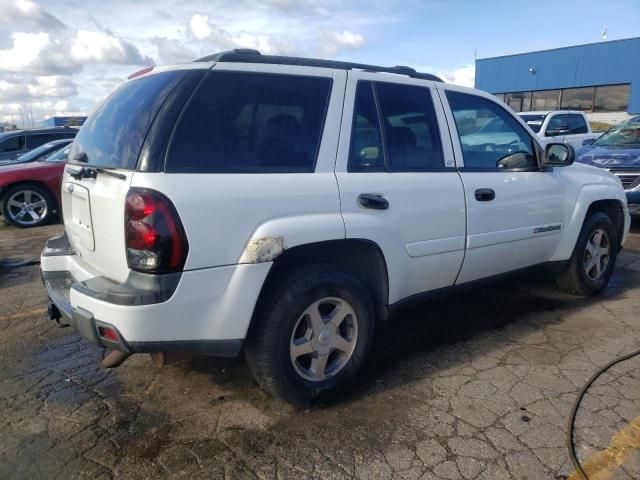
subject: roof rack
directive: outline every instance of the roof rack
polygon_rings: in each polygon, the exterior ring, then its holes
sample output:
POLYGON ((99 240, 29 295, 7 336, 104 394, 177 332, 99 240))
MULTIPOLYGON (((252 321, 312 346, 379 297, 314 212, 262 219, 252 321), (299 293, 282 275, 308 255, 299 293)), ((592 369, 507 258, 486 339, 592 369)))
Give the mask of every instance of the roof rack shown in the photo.
POLYGON ((366 64, 339 61, 274 55, 262 55, 259 51, 251 49, 235 49, 230 51, 221 52, 195 60, 195 62, 227 62, 250 63, 274 64, 306 66, 347 70, 361 70, 365 71, 390 73, 404 75, 414 78, 433 81, 443 82, 442 79, 435 75, 427 73, 421 73, 410 67, 406 66, 385 67, 366 64))

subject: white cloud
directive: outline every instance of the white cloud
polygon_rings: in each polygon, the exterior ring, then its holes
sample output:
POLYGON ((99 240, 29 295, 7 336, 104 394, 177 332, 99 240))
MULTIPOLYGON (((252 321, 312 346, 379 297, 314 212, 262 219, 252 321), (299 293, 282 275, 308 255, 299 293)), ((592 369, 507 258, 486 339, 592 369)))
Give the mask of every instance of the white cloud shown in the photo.
POLYGON ((475 83, 475 66, 471 64, 456 69, 444 72, 437 74, 446 81, 446 82, 469 87, 473 87, 475 83))
POLYGON ((209 17, 205 15, 196 14, 191 17, 189 22, 189 26, 192 33, 196 38, 201 40, 207 38, 211 33, 211 28, 209 24, 209 17))
POLYGON ((33 118, 33 125, 37 126, 42 119, 52 116, 80 116, 85 115, 83 111, 75 107, 65 100, 52 101, 36 102, 27 104, 15 103, 0 103, 0 123, 16 123, 23 126, 31 126, 31 118, 33 118))
POLYGON ((151 64, 152 60, 148 58, 144 58, 134 46, 128 42, 108 31, 78 30, 72 42, 71 53, 72 58, 79 64, 90 63, 113 63, 137 65, 146 63, 151 64))
POLYGON ((43 32, 35 33, 15 32, 11 34, 12 46, 8 49, 0 50, 0 64, 4 70, 15 71, 20 71, 36 61, 43 51, 50 43, 49 34, 43 32))
POLYGON ((73 96, 77 94, 77 86, 69 77, 61 76, 42 76, 14 75, 8 76, 0 77, 0 102, 11 102, 20 101, 25 102, 43 98, 52 97, 64 98, 73 96))
POLYGON ((64 28, 64 24, 33 1, 29 0, 0 0, 0 23, 25 23, 30 25, 31 27, 42 28, 46 30, 51 29, 64 28))
POLYGON ((356 49, 365 45, 365 38, 360 34, 345 30, 340 32, 336 31, 329 31, 325 30, 320 32, 320 37, 322 40, 322 47, 321 49, 323 56, 334 56, 339 51, 343 49, 356 49))

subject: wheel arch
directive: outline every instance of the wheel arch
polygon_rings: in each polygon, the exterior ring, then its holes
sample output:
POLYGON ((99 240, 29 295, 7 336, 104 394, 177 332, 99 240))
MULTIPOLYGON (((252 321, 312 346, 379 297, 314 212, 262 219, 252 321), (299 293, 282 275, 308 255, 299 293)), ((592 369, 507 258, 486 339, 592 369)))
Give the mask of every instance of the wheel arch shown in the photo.
POLYGON ((337 239, 303 244, 287 249, 275 259, 271 268, 264 282, 258 299, 256 313, 269 294, 273 285, 293 267, 306 264, 325 264, 346 269, 356 276, 363 283, 370 294, 375 308, 375 316, 377 321, 383 321, 387 319, 388 292, 388 277, 386 261, 382 250, 375 242, 365 239, 337 239))
POLYGON ((588 185, 581 189, 572 211, 569 215, 560 244, 551 260, 556 261, 568 260, 571 256, 586 218, 593 212, 602 212, 608 215, 614 223, 618 236, 618 249, 622 248, 622 241, 624 236, 625 222, 625 193, 620 189, 608 188, 601 186, 588 185))

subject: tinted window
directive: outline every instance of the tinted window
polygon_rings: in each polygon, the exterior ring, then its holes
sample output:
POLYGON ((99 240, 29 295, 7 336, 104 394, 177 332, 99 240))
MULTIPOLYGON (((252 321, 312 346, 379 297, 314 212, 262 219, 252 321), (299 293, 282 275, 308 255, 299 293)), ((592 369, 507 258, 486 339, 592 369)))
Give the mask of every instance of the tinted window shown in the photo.
POLYGON ((331 87, 331 80, 326 78, 231 72, 211 72, 190 102, 172 139, 165 171, 174 172, 248 173, 255 172, 313 172, 331 87))
POLYGON ((508 93, 504 95, 504 100, 515 112, 527 111, 531 110, 531 99, 532 95, 531 92, 519 92, 515 93, 508 93))
POLYGON ((564 135, 568 131, 567 114, 559 114, 551 117, 547 126, 545 135, 548 136, 564 135))
POLYGON ((593 103, 594 87, 586 87, 584 88, 576 88, 564 89, 562 92, 561 107, 562 109, 581 110, 591 110, 593 107, 593 103))
POLYGON ((21 151, 25 149, 25 136, 14 136, 16 137, 11 137, 5 140, 0 143, 0 153, 7 152, 21 151))
POLYGON ((545 114, 522 114, 521 117, 534 132, 538 133, 540 130, 546 116, 545 114))
POLYGON ((491 101, 477 96, 447 91, 447 98, 453 113, 461 145, 464 160, 465 168, 493 170, 500 169, 537 168, 537 163, 534 151, 532 140, 526 130, 506 111, 497 104, 491 101))
POLYGON ((359 82, 357 87, 349 160, 349 171, 384 171, 384 158, 382 148, 379 120, 373 93, 372 83, 367 82, 359 82))
POLYGON ((443 157, 438 125, 430 93, 427 88, 384 83, 376 83, 375 87, 378 92, 385 134, 390 166, 392 171, 420 171, 437 169, 443 167, 443 157))
POLYGON ((185 71, 178 70, 160 73, 133 80, 124 84, 99 105, 80 129, 72 146, 70 155, 72 159, 79 152, 86 152, 89 165, 111 168, 135 169, 141 147, 152 121, 159 108, 175 86, 185 76, 185 71))
POLYGON ((26 139, 27 143, 27 148, 32 149, 40 146, 51 141, 59 139, 58 135, 52 134, 38 134, 36 135, 27 135, 26 139))
POLYGON ((568 126, 569 134, 581 134, 588 133, 588 127, 583 116, 575 114, 568 114, 568 126))

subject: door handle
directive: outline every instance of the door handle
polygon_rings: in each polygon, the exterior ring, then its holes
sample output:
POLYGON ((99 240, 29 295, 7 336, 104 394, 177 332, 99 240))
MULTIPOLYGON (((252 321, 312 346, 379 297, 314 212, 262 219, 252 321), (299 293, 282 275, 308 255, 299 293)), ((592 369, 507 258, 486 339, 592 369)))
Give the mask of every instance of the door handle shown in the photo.
POLYGON ((381 210, 386 210, 389 206, 389 202, 381 195, 377 194, 373 194, 363 193, 358 196, 358 203, 361 207, 366 208, 381 210))
POLYGON ((477 201, 490 201, 494 199, 495 197, 495 192, 493 189, 487 188, 483 188, 481 189, 477 189, 475 192, 475 197, 477 201))

